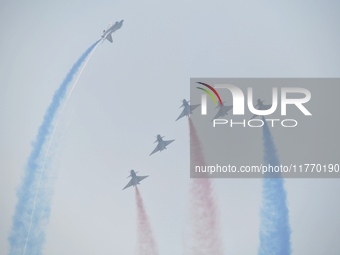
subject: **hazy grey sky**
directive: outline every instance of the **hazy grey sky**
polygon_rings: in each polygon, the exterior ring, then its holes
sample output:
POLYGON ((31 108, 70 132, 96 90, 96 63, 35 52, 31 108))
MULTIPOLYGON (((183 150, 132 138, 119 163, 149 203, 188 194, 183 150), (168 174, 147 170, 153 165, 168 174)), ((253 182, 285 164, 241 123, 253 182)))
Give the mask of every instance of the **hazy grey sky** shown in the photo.
MULTIPOLYGON (((340 5, 337 1, 285 1, 280 3, 271 1, 209 1, 58 1, 0 1, 0 8, 0 153, 0 254, 6 254, 8 249, 7 239, 16 202, 16 193, 35 135, 54 92, 80 54, 97 40, 110 22, 125 19, 123 27, 115 33, 113 43, 105 42, 97 48, 83 73, 70 100, 60 127, 64 135, 59 141, 59 150, 54 165, 58 173, 55 185, 51 216, 46 234, 45 255, 71 254, 91 255, 96 254, 133 254, 136 241, 136 214, 133 189, 121 191, 127 182, 128 170, 133 169, 149 176, 140 187, 161 255, 181 254, 188 224, 189 144, 187 120, 174 121, 180 113, 181 100, 189 97, 189 77, 339 77, 340 63, 340 33, 338 29, 340 5), (163 152, 148 156, 153 149, 155 137, 158 133, 176 141, 163 152)), ((293 255, 339 254, 340 244, 337 239, 340 234, 339 180, 300 180, 288 179, 286 183, 292 233, 293 255)), ((226 255, 257 254, 261 184, 261 180, 236 180, 221 179, 213 181, 219 209, 222 234, 226 255)), ((274 136, 280 155, 280 142, 283 138, 274 136)), ((316 134, 310 139, 318 139, 324 134, 316 134)))

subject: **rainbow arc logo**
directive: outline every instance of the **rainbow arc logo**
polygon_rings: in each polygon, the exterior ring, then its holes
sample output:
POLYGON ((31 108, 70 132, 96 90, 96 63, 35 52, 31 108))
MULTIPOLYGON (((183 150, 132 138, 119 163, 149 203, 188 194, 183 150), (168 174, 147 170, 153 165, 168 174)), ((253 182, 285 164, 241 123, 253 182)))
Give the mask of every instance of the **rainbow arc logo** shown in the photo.
POLYGON ((197 87, 197 89, 199 89, 203 91, 210 96, 210 97, 216 106, 218 104, 216 99, 214 95, 213 94, 214 93, 216 96, 218 100, 220 105, 223 105, 221 98, 217 91, 210 85, 202 82, 197 82, 197 83, 202 85, 208 88, 208 89, 203 88, 201 87, 197 87), (214 92, 212 93, 211 94, 211 91, 214 92), (210 90, 210 91, 208 90, 209 88, 210 90))

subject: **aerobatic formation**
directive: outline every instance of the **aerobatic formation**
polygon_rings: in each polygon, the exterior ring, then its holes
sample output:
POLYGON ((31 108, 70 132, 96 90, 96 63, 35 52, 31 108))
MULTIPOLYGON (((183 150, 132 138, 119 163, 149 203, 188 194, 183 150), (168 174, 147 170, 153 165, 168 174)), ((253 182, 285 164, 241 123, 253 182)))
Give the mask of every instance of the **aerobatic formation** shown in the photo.
MULTIPOLYGON (((85 51, 73 66, 56 92, 40 127, 29 159, 25 171, 25 175, 21 185, 18 190, 18 200, 12 223, 12 227, 9 238, 10 248, 9 255, 23 255, 27 254, 42 255, 46 227, 49 217, 53 189, 52 185, 40 185, 49 179, 48 163, 53 155, 49 152, 55 131, 58 127, 57 116, 61 114, 81 74, 99 42, 107 40, 112 43, 112 34, 122 27, 124 20, 116 22, 103 31, 101 38, 85 51), (70 85, 78 72, 78 76, 72 86, 70 85)), ((216 255, 224 255, 222 241, 219 233, 218 212, 210 179, 193 179, 190 187, 193 239, 193 244, 189 254, 197 255, 201 254, 216 255)), ((288 210, 286 204, 286 196, 282 181, 275 181, 264 181, 263 188, 263 195, 272 199, 263 202, 261 224, 261 246, 258 254, 281 254, 290 255, 290 232, 288 218, 288 210), (265 216, 273 218, 273 213, 269 210, 275 206, 276 217, 269 226, 265 216), (275 195, 278 191, 281 195, 282 202, 275 205, 275 195), (268 236, 268 228, 272 236, 268 236), (280 228, 285 230, 282 235, 280 228), (272 240, 275 246, 273 249, 272 240), (277 229, 272 228, 277 225, 277 229), (274 236, 274 240, 270 239, 274 236)), ((129 181, 123 189, 124 190, 130 187, 135 187, 135 191, 138 225, 137 230, 138 234, 137 247, 139 255, 148 255, 159 254, 155 239, 154 239, 149 218, 146 212, 143 200, 137 185, 149 175, 137 175, 136 170, 130 170, 129 181)), ((204 162, 204 157, 200 142, 190 116, 200 104, 192 105, 184 98, 180 107, 182 111, 175 121, 187 116, 190 134, 191 159, 200 163, 204 162)), ((266 125, 263 132, 264 140, 264 149, 266 156, 277 163, 275 148, 266 125)), ((166 149, 175 139, 163 140, 164 136, 158 134, 155 142, 156 146, 149 156, 166 149)), ((233 107, 220 100, 214 119, 225 116, 233 107)), ((262 100, 258 99, 255 108, 262 110, 268 109, 271 105, 264 105, 262 100)), ((210 85, 199 83, 206 86, 210 85)), ((254 115, 252 119, 258 116, 254 115)))

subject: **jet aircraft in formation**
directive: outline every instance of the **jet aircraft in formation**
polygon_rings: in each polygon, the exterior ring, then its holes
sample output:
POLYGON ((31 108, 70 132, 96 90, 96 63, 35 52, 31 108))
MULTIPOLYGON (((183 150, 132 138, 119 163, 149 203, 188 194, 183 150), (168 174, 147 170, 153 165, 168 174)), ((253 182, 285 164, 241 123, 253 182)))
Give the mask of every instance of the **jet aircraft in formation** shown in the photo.
POLYGON ((219 119, 217 118, 223 117, 227 115, 228 115, 228 111, 229 111, 234 107, 231 105, 224 105, 225 102, 221 103, 223 104, 219 104, 216 108, 218 108, 218 111, 214 118, 215 119, 219 119))
POLYGON ((127 185, 123 188, 123 190, 127 188, 132 186, 136 187, 136 186, 141 183, 139 182, 146 178, 149 176, 137 176, 135 171, 133 170, 131 170, 129 175, 128 178, 131 177, 131 179, 127 185))
POLYGON ((155 153, 159 151, 163 151, 163 150, 167 148, 165 147, 174 141, 176 140, 172 139, 174 140, 163 140, 163 137, 165 136, 157 135, 157 138, 155 142, 153 143, 158 143, 156 147, 151 153, 149 156, 150 156, 155 153))
MULTIPOLYGON (((255 106, 256 109, 259 110, 267 110, 271 108, 272 107, 271 103, 270 105, 267 105, 263 104, 264 100, 259 99, 258 98, 257 103, 255 106)), ((260 116, 255 114, 250 118, 252 119, 257 117, 260 116)))
POLYGON ((178 117, 176 120, 176 121, 185 116, 189 117, 193 112, 192 111, 198 107, 199 106, 200 106, 199 104, 195 105, 189 105, 189 101, 188 101, 185 99, 182 100, 182 105, 179 107, 182 108, 183 106, 183 110, 182 112, 178 117))
POLYGON ((112 37, 112 33, 114 33, 114 32, 122 27, 123 23, 124 20, 120 20, 122 21, 116 21, 115 24, 112 25, 110 24, 107 29, 103 31, 103 35, 101 36, 102 38, 102 42, 106 39, 112 43, 113 41, 112 37))

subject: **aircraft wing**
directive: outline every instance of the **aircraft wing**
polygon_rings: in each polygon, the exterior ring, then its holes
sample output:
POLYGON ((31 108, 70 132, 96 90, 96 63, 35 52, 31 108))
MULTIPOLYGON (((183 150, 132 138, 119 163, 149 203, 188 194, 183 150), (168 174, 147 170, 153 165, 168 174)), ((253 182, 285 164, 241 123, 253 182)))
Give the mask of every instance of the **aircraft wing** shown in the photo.
POLYGON ((111 34, 108 34, 106 37, 106 39, 112 43, 113 41, 111 34))
POLYGON ((139 182, 148 177, 149 176, 137 176, 137 178, 138 182, 139 182))
POLYGON ((166 146, 173 142, 174 141, 176 140, 167 140, 169 141, 164 141, 165 146, 166 146))
POLYGON ((228 111, 232 109, 233 107, 233 105, 228 105, 230 106, 225 106, 226 111, 228 111))
POLYGON ((252 119, 253 119, 259 116, 259 115, 254 114, 251 118, 252 119))
POLYGON ((127 188, 132 186, 133 185, 132 178, 127 185, 123 188, 123 190, 127 188))
POLYGON ((228 115, 228 113, 227 112, 233 108, 232 104, 231 106, 227 106, 223 105, 221 106, 220 106, 218 111, 214 118, 215 119, 228 115))
POLYGON ((150 156, 158 151, 160 151, 160 143, 158 143, 156 147, 151 153, 149 156, 150 156))
POLYGON ((263 105, 262 109, 260 110, 268 110, 272 107, 271 103, 270 105, 263 105))
POLYGON ((197 105, 190 105, 190 110, 192 111, 201 105, 199 104, 197 105))
MULTIPOLYGON (((263 106, 259 107, 259 110, 267 110, 271 108, 273 106, 271 105, 261 105, 263 106)), ((259 115, 254 114, 251 119, 258 117, 259 115)))
POLYGON ((184 108, 181 114, 180 114, 176 120, 176 121, 185 116, 186 115, 185 110, 184 108))
POLYGON ((227 114, 223 114, 222 110, 220 108, 215 116, 212 121, 215 119, 219 119, 217 118, 222 117, 226 115, 227 114))

